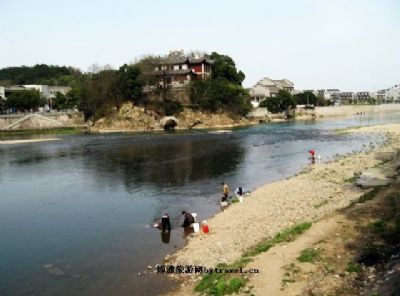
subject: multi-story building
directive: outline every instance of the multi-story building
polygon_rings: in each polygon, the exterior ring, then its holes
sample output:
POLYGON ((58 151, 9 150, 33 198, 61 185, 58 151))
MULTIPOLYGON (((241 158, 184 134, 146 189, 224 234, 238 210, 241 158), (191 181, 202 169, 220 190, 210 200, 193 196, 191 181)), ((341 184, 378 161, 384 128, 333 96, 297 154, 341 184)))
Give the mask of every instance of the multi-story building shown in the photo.
POLYGON ((370 92, 366 91, 361 91, 363 92, 357 92, 356 95, 356 100, 359 102, 365 102, 371 99, 371 97, 370 92))
POLYGON ((385 102, 390 102, 399 103, 400 101, 400 85, 396 85, 386 90, 385 91, 385 102))
POLYGON ((46 101, 45 109, 51 109, 52 104, 52 100, 56 97, 57 93, 62 93, 60 94, 66 95, 71 89, 71 87, 65 86, 59 86, 39 85, 13 85, 15 86, 4 87, 4 99, 6 99, 8 94, 15 92, 27 90, 37 90, 40 94, 46 101))
POLYGON ((156 76, 157 80, 156 84, 163 86, 180 87, 185 87, 192 81, 200 78, 203 79, 210 77, 212 72, 213 59, 212 61, 206 57, 198 57, 192 58, 186 57, 182 51, 171 51, 167 57, 156 62, 154 66, 154 71, 150 73, 155 76, 156 76))
POLYGON ((286 90, 293 94, 294 90, 294 83, 286 79, 276 80, 268 78, 263 78, 252 87, 249 91, 252 103, 255 108, 264 100, 269 97, 274 97, 278 94, 279 90, 286 90))
POLYGON ((342 103, 347 103, 351 102, 355 99, 355 95, 354 92, 341 92, 339 95, 340 99, 342 103))

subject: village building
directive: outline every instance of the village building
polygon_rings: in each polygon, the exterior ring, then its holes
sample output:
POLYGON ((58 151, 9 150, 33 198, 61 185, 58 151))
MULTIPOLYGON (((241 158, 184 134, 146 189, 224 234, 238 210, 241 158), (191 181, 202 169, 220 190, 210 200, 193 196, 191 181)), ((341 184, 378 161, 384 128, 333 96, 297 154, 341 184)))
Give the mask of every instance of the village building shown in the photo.
POLYGON ((371 97, 370 92, 366 91, 361 91, 363 92, 358 92, 356 93, 356 97, 355 97, 358 103, 359 102, 365 102, 371 99, 371 97))
POLYGON ((339 95, 340 99, 342 103, 348 103, 353 101, 356 97, 354 93, 355 92, 341 92, 339 95))
POLYGON ((386 90, 385 91, 385 96, 384 94, 385 102, 387 102, 400 103, 400 85, 396 85, 386 90))
POLYGON ((251 98, 251 102, 254 107, 258 107, 259 103, 266 99, 270 97, 274 97, 278 94, 279 90, 286 90, 293 94, 294 92, 294 83, 287 79, 276 80, 272 79, 266 77, 257 82, 251 89, 250 87, 249 93, 251 98))
MULTIPOLYGON (((16 92, 27 90, 35 90, 39 92, 42 98, 46 99, 46 105, 42 107, 47 110, 51 109, 53 99, 56 98, 58 92, 59 93, 65 95, 71 90, 71 87, 65 86, 60 86, 38 85, 12 85, 14 86, 10 86, 4 87, 4 94, 3 99, 6 100, 8 95, 11 93, 16 92)), ((0 88, 0 97, 1 95, 1 86, 0 88)))
POLYGON ((154 66, 154 70, 151 74, 157 77, 157 84, 161 86, 167 85, 173 87, 187 87, 191 80, 202 79, 206 79, 211 77, 213 61, 205 57, 201 57, 197 56, 193 58, 186 57, 182 51, 172 51, 167 57, 154 66))

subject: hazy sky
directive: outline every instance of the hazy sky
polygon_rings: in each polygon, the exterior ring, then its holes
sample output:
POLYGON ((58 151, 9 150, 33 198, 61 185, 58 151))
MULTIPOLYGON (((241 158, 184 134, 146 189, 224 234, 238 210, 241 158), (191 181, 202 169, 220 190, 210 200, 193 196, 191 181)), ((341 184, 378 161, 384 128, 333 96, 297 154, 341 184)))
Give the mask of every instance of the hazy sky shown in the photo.
POLYGON ((356 91, 381 89, 400 83, 400 0, 314 0, 237 1, 233 0, 185 0, 110 1, 74 0, 65 1, 53 0, 0 0, 0 68, 9 66, 32 65, 39 63, 76 66, 85 71, 92 63, 110 64, 116 68, 145 54, 165 54, 172 49, 215 51, 230 55, 246 75, 245 86, 251 86, 263 77, 287 78, 293 81, 297 89, 324 88, 337 88, 356 91))

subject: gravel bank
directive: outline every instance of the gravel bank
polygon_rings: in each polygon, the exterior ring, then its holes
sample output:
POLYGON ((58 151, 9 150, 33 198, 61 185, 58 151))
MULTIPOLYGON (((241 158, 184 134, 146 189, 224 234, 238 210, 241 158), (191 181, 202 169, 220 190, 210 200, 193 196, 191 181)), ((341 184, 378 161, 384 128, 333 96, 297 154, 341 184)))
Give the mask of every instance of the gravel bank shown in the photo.
POLYGON ((387 133, 389 141, 382 147, 376 148, 372 151, 344 156, 333 162, 325 164, 314 164, 309 170, 289 179, 264 185, 256 190, 242 204, 234 204, 224 211, 207 220, 212 232, 208 235, 198 235, 190 239, 187 245, 172 256, 168 258, 167 263, 177 265, 199 265, 209 267, 214 267, 219 263, 230 263, 237 259, 247 250, 265 238, 272 237, 278 232, 286 228, 305 221, 315 221, 339 209, 346 207, 364 192, 349 181, 355 173, 374 166, 381 162, 379 156, 386 152, 391 152, 400 147, 400 124, 385 125, 360 128, 348 132, 372 132, 387 133))

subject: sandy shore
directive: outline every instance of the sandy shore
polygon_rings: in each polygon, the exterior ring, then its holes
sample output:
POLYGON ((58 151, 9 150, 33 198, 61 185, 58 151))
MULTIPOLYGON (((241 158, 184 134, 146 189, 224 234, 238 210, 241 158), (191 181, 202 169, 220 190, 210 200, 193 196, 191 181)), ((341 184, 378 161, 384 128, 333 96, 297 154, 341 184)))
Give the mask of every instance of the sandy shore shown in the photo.
POLYGON ((387 133, 388 140, 383 146, 367 152, 343 156, 337 160, 326 164, 314 164, 309 170, 289 179, 264 185, 252 193, 243 203, 234 204, 224 211, 207 220, 211 230, 209 235, 200 234, 190 239, 187 245, 172 256, 167 258, 167 264, 180 265, 197 265, 209 267, 214 267, 219 263, 230 263, 240 258, 243 253, 264 239, 272 237, 281 230, 305 221, 316 221, 338 210, 346 207, 353 201, 361 196, 365 190, 360 189, 348 181, 357 172, 373 167, 382 162, 381 156, 388 152, 396 151, 400 146, 400 124, 390 124, 385 125, 365 127, 351 130, 347 132, 368 132, 387 133))
POLYGON ((31 139, 13 140, 7 140, 1 141, 0 139, 0 145, 8 145, 15 144, 30 143, 43 142, 54 141, 58 141, 62 139, 58 138, 46 138, 44 139, 31 139))

